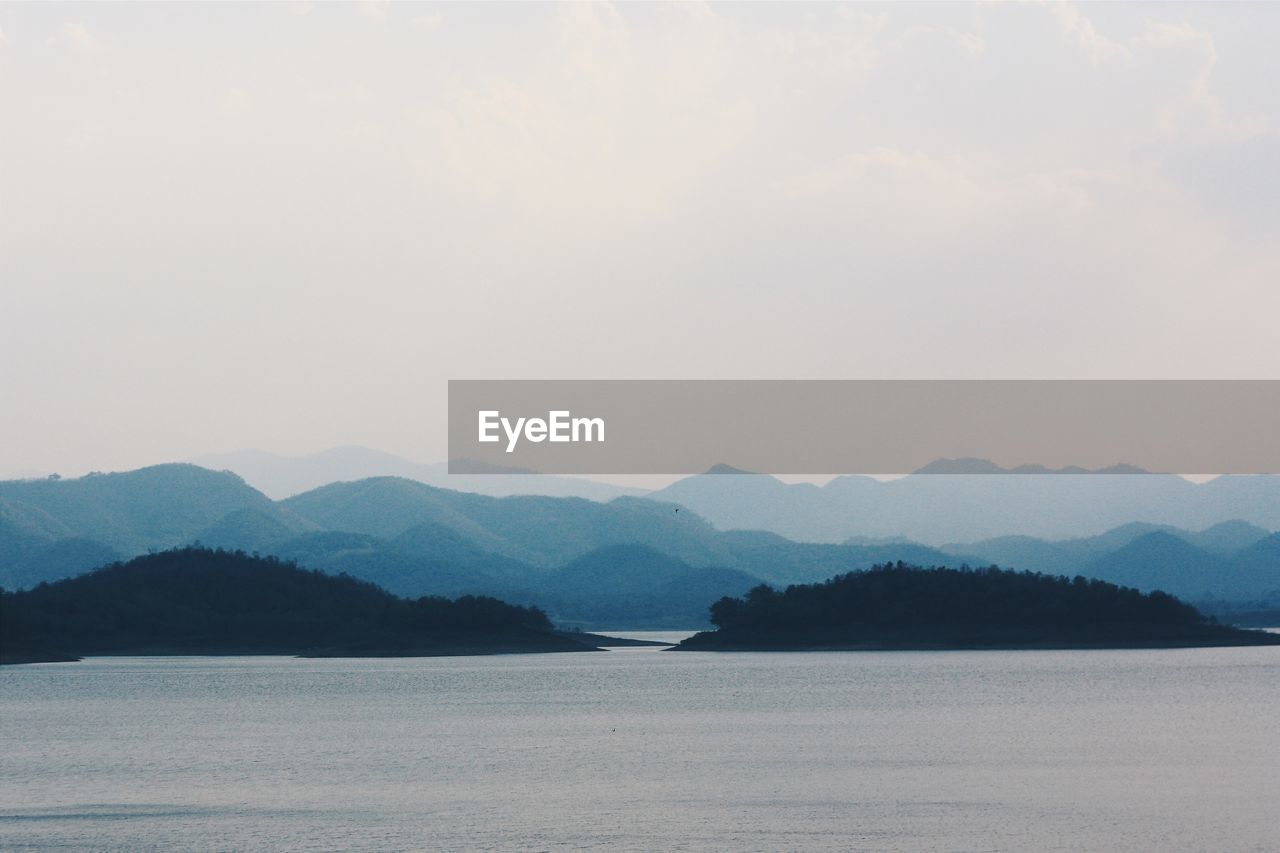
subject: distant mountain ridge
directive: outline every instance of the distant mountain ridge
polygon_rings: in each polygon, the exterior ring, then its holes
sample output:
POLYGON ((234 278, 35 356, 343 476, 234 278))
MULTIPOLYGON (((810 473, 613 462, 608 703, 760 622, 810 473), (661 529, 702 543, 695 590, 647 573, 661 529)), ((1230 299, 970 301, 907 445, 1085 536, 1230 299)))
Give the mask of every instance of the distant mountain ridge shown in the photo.
POLYGON ((450 474, 447 463, 428 464, 413 462, 387 452, 351 445, 300 456, 289 456, 253 449, 200 456, 190 461, 209 469, 231 471, 272 499, 280 500, 333 483, 381 477, 398 477, 442 488, 498 496, 529 494, 565 497, 577 497, 605 501, 619 496, 641 494, 643 490, 626 488, 584 479, 526 473, 495 473, 493 468, 476 463, 464 464, 468 473, 450 474))
POLYGON ((713 473, 691 476, 647 495, 649 499, 674 503, 701 515, 718 528, 767 530, 801 542, 846 542, 852 537, 901 538, 934 546, 1014 535, 1059 539, 1095 535, 1130 522, 1166 525, 1185 530, 1202 530, 1223 522, 1240 521, 1271 530, 1280 529, 1280 476, 1226 476, 1198 484, 1172 474, 1137 474, 1130 468, 1087 473, 1043 473, 1031 466, 1009 471, 982 460, 942 460, 915 474, 886 482, 863 476, 840 476, 821 486, 806 483, 786 484, 772 476, 739 472, 732 476, 713 473))
POLYGON ((1051 574, 1079 574, 1146 591, 1159 589, 1192 601, 1271 599, 1280 600, 1280 535, 1237 520, 1194 533, 1171 527, 1136 523, 1122 526, 1099 536, 1049 542, 1031 537, 1003 537, 987 541, 949 545, 941 549, 955 556, 978 555, 980 562, 993 562, 1002 566, 1051 574))
MULTIPOLYGON (((625 497, 606 503, 583 499, 530 496, 495 497, 441 489, 402 478, 384 477, 333 484, 274 503, 232 474, 185 464, 69 480, 0 483, 0 587, 21 588, 74 575, 115 560, 192 543, 282 556, 311 567, 371 580, 402 596, 491 594, 522 603, 557 602, 564 610, 553 614, 567 622, 589 625, 596 609, 573 574, 556 575, 559 569, 598 550, 618 546, 646 548, 639 562, 652 561, 652 599, 669 604, 674 612, 704 622, 708 599, 699 586, 701 567, 733 561, 733 548, 743 537, 719 532, 692 513, 678 513, 667 505, 625 497), (674 560, 689 574, 674 572, 674 560)), ((602 579, 597 594, 602 600, 625 581, 636 565, 634 558, 625 566, 603 561, 598 566, 615 571, 617 584, 602 579)), ((662 608, 638 592, 629 598, 636 613, 662 608)), ((743 572, 707 574, 729 582, 717 595, 739 587, 743 572)))
POLYGON ((1117 464, 1098 469, 1088 469, 1078 466, 1070 466, 1054 469, 1039 464, 1024 464, 1008 469, 986 459, 967 457, 954 459, 939 459, 914 471, 915 475, 930 474, 944 474, 948 475, 967 474, 994 475, 1010 474, 1023 475, 1076 475, 1099 474, 1105 475, 1124 474, 1151 474, 1151 472, 1136 466, 1124 464, 1117 464))
POLYGON ((0 502, 5 505, 4 520, 21 526, 21 532, 48 541, 69 535, 90 538, 125 554, 183 544, 236 511, 252 510, 296 532, 311 528, 310 523, 295 516, 229 472, 218 472, 187 464, 165 464, 120 473, 94 474, 76 479, 0 481, 0 502))
MULTIPOLYGON (((1020 535, 925 544, 900 535, 853 535, 843 542, 800 542, 764 529, 720 530, 697 512, 659 500, 626 496, 607 501, 539 496, 499 497, 442 489, 396 476, 332 483, 281 501, 272 501, 234 475, 181 464, 71 480, 0 482, 0 587, 26 588, 147 552, 194 544, 280 556, 334 574, 345 572, 404 596, 482 594, 546 608, 558 621, 588 628, 676 627, 681 619, 704 621, 708 600, 741 593, 743 583, 802 584, 899 560, 920 565, 998 565, 1071 576, 1079 574, 1200 598, 1264 603, 1280 593, 1280 539, 1265 526, 1235 519, 1192 532, 1165 523, 1131 522, 1090 537, 1051 539, 1020 535)), ((831 487, 790 487, 771 477, 744 473, 693 479, 697 490, 709 486, 743 512, 800 497, 834 509, 844 504, 828 500, 831 487)), ((954 492, 928 490, 956 481, 964 495, 969 475, 920 476, 941 515, 979 517, 987 510, 979 499, 953 505, 954 492)), ((1008 482, 1108 480, 1111 475, 975 478, 1008 482)), ((833 489, 876 494, 882 484, 867 478, 843 478, 833 489)), ((1266 496, 1269 482, 1244 493, 1250 502, 1266 496)), ((1119 481, 1162 479, 1117 475, 1119 481)))
POLYGON ((694 567, 647 546, 619 544, 600 548, 574 560, 555 572, 547 586, 553 591, 545 599, 549 608, 556 612, 577 614, 577 619, 588 624, 678 629, 707 622, 709 604, 726 594, 742 594, 759 583, 759 579, 740 570, 720 567, 694 567))
POLYGON ((1123 463, 1094 471, 1073 467, 1054 470, 1033 464, 1007 469, 983 459, 939 459, 904 478, 885 482, 859 475, 838 477, 823 485, 787 484, 773 477, 721 465, 651 493, 583 479, 530 474, 448 474, 445 463, 423 464, 367 448, 350 445, 296 458, 252 450, 200 457, 195 461, 208 468, 229 470, 274 499, 287 498, 333 484, 392 476, 440 488, 499 497, 517 495, 584 498, 604 503, 622 495, 676 503, 702 516, 720 530, 765 530, 802 542, 845 543, 850 537, 903 538, 933 546, 1016 534, 1055 539, 1094 535, 1134 521, 1196 530, 1236 519, 1272 530, 1280 527, 1280 476, 1224 476, 1206 483, 1194 483, 1172 474, 1151 474, 1123 463))

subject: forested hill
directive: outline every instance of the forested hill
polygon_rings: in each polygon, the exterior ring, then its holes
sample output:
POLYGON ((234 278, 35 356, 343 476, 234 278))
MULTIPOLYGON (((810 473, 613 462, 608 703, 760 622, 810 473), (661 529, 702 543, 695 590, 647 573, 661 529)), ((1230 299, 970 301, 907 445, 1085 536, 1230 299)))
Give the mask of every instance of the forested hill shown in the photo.
POLYGON ((1161 592, 1147 594, 1101 581, 996 569, 915 568, 900 563, 836 577, 822 584, 790 586, 783 593, 766 586, 755 587, 743 598, 723 598, 711 607, 711 620, 719 630, 697 634, 678 647, 686 650, 815 649, 1040 648, 1184 646, 1280 644, 1280 635, 1229 628, 1207 620, 1193 607, 1161 592))
POLYGON ((303 654, 322 656, 405 655, 586 650, 587 646, 555 634, 545 614, 536 608, 517 607, 486 597, 400 599, 367 582, 305 570, 272 558, 251 557, 242 553, 188 548, 143 556, 81 576, 21 592, 0 594, 0 660, 11 662, 102 654, 303 654))
MULTIPOLYGON (((762 530, 719 530, 687 507, 625 496, 604 504, 583 499, 528 496, 500 498, 441 489, 393 476, 336 483, 275 503, 231 474, 185 465, 163 465, 120 474, 90 475, 79 479, 0 482, 0 588, 27 589, 152 551, 195 545, 271 555, 335 575, 345 573, 403 597, 481 595, 543 608, 556 623, 590 630, 688 628, 705 625, 708 603, 764 583, 780 588, 898 561, 919 565, 997 564, 1052 574, 1085 575, 1147 591, 1158 589, 1223 613, 1280 607, 1280 533, 1235 519, 1197 532, 1146 522, 1128 523, 1096 536, 1050 541, 1019 535, 931 547, 897 537, 856 536, 843 544, 795 542, 762 530)), ((762 475, 707 476, 699 480, 725 498, 737 495, 745 511, 772 492, 793 488, 762 475)), ((918 475, 941 490, 918 510, 982 506, 981 517, 989 508, 986 498, 960 501, 941 484, 966 477, 918 475)), ((1244 517, 1248 508, 1267 504, 1271 480, 1256 477, 1255 491, 1220 508, 1244 517)), ((1108 475, 1044 475, 1045 481, 1087 481, 1093 490, 1108 475)), ((844 518, 849 524, 865 518, 873 531, 886 520, 869 509, 844 518)), ((1023 491, 1036 475, 982 476, 976 479, 1016 482, 1023 491)), ((1130 518, 1145 516, 1144 503, 1135 503, 1130 518)), ((1126 484, 1144 477, 1115 475, 1126 484)), ((1198 495, 1199 486, 1174 478, 1198 495)))

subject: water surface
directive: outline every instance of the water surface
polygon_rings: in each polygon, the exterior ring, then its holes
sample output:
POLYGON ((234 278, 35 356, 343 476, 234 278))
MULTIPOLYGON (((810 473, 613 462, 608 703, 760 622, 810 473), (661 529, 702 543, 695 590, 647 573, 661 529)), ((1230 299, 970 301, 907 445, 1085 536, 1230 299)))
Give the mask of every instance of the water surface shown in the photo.
POLYGON ((285 658, 99 658, 80 663, 3 668, 0 678, 0 849, 52 846, 91 849, 465 849, 758 850, 1055 850, 1270 851, 1280 848, 1280 727, 1280 648, 1105 651, 683 654, 642 648, 587 654, 372 660, 304 660, 285 658))

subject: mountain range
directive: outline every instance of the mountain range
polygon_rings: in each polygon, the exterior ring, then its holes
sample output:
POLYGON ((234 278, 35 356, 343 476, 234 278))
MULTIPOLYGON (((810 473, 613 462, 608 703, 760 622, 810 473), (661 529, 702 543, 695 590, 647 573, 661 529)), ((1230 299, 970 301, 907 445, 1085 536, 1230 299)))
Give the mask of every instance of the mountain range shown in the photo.
POLYGON ((972 559, 975 554, 978 562, 1056 575, 1083 575, 1146 591, 1158 589, 1195 602, 1280 600, 1280 535, 1244 522, 1231 521, 1197 532, 1141 523, 1126 524, 1098 536, 1052 541, 1020 536, 943 546, 942 550, 957 558, 972 559))
POLYGON ((1052 539, 1093 536, 1133 521, 1197 531, 1231 520, 1241 520, 1272 530, 1280 528, 1280 476, 1226 476, 1200 484, 1172 474, 1151 474, 1125 464, 1094 471, 1078 468, 1050 469, 1032 464, 1006 469, 984 459, 940 459, 901 479, 886 481, 860 476, 840 476, 822 485, 785 483, 772 476, 744 472, 722 465, 651 492, 577 478, 522 473, 486 474, 448 474, 446 464, 422 464, 370 448, 349 445, 305 456, 286 456, 253 449, 201 457, 193 462, 209 469, 230 471, 273 500, 286 498, 337 482, 392 476, 446 489, 494 496, 535 495, 608 501, 624 495, 680 504, 723 530, 765 530, 801 542, 841 543, 856 535, 870 539, 906 539, 935 546, 1016 534, 1052 539))
POLYGON ((921 470, 982 470, 987 473, 919 473, 888 482, 862 476, 840 476, 823 485, 785 483, 769 475, 741 472, 731 475, 725 467, 684 479, 648 495, 650 499, 668 501, 686 507, 722 529, 765 529, 802 542, 844 542, 852 536, 902 538, 933 545, 1018 534, 1053 540, 1095 535, 1134 521, 1197 531, 1237 519, 1271 530, 1280 529, 1280 476, 1223 476, 1200 484, 1172 474, 1115 473, 1116 469, 1093 473, 1041 473, 1042 469, 1008 471, 980 461, 958 460, 963 465, 936 463, 921 470))
MULTIPOLYGON (((694 627, 705 623, 708 604, 725 595, 738 595, 760 582, 786 587, 898 560, 920 565, 991 564, 1058 574, 1082 574, 1148 589, 1159 588, 1193 600, 1280 601, 1280 538, 1268 527, 1237 518, 1193 531, 1149 522, 1124 524, 1094 536, 1053 539, 1020 535, 949 541, 936 532, 928 545, 858 523, 857 517, 843 522, 858 533, 836 542, 802 542, 769 530, 725 529, 694 510, 710 491, 721 498, 720 505, 753 512, 751 496, 762 494, 809 495, 826 489, 793 487, 761 475, 699 475, 649 497, 620 496, 607 501, 537 495, 494 496, 444 489, 401 477, 378 477, 330 483, 275 502, 233 473, 176 464, 74 479, 0 482, 0 584, 9 589, 30 587, 154 550, 192 544, 273 555, 325 572, 350 574, 403 596, 481 594, 545 608, 559 623, 597 629, 694 627)), ((1002 480, 1150 480, 1160 475, 1027 475, 1002 480)), ((956 481, 963 494, 969 475, 916 476, 928 485, 956 481)), ((963 511, 978 519, 988 511, 980 502, 958 507, 946 502, 955 517, 963 511)))
POLYGON ((354 445, 334 448, 307 455, 290 456, 254 449, 204 455, 189 461, 212 470, 228 470, 271 498, 282 499, 332 483, 380 477, 398 477, 448 489, 498 496, 526 494, 608 500, 618 496, 643 494, 643 490, 622 487, 586 479, 545 475, 511 469, 500 471, 500 476, 481 472, 479 463, 464 464, 471 473, 450 474, 447 463, 419 463, 382 451, 354 445))

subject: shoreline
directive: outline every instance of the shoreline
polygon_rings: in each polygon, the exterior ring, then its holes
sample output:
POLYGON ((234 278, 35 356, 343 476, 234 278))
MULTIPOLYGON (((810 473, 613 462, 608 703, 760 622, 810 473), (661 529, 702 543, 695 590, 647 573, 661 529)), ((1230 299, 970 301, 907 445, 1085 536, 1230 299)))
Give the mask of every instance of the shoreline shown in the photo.
POLYGON ((1177 649, 1280 646, 1280 634, 1272 634, 1262 631, 1241 631, 1241 634, 1254 634, 1258 636, 1236 636, 1194 639, 1159 639, 1124 641, 1049 641, 1018 643, 1008 642, 970 642, 954 643, 932 642, 880 642, 874 641, 842 643, 827 642, 791 643, 778 641, 718 640, 712 639, 714 632, 698 635, 672 647, 668 651, 745 652, 864 652, 887 651, 1033 651, 1177 649), (709 638, 698 641, 700 635, 709 638))
POLYGON ((15 653, 0 654, 0 665, 7 666, 41 663, 72 663, 95 657, 292 657, 302 659, 420 658, 433 657, 600 652, 608 651, 608 647, 669 647, 674 644, 654 641, 619 638, 591 633, 556 632, 547 636, 545 642, 484 645, 480 644, 444 645, 426 648, 368 648, 341 647, 301 650, 296 648, 276 649, 219 648, 215 650, 172 646, 155 646, 105 651, 79 655, 35 649, 24 649, 15 653))

